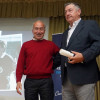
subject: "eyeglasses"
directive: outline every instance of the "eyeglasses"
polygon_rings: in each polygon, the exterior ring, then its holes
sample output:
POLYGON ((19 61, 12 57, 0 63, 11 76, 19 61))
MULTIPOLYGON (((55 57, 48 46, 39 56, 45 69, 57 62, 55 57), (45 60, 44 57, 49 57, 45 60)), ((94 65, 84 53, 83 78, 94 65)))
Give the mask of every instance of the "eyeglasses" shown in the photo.
POLYGON ((35 27, 34 30, 36 31, 41 30, 39 31, 44 31, 46 29, 43 27, 39 27, 41 28, 35 27))

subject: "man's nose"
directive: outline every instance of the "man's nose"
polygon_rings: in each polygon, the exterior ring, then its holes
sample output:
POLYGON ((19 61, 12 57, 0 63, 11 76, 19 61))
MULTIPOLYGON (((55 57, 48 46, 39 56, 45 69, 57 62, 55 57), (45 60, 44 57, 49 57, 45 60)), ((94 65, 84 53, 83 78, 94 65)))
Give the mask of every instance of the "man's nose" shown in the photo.
POLYGON ((40 33, 42 31, 39 29, 36 31, 40 33))
POLYGON ((70 12, 68 10, 65 14, 66 16, 70 14, 70 12))
POLYGON ((69 14, 69 12, 67 12, 66 15, 67 17, 69 14))

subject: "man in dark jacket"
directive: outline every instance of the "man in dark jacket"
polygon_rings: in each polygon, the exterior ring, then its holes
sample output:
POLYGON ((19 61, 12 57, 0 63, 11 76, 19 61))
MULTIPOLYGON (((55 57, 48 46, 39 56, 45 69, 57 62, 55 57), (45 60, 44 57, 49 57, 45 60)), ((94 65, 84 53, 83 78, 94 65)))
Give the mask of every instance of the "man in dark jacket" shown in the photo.
MULTIPOLYGON (((68 23, 70 24, 68 29, 63 33, 63 35, 61 43, 61 48, 69 51, 73 53, 75 56, 69 58, 64 56, 61 56, 61 68, 62 86, 62 96, 63 100, 94 100, 95 96, 94 95, 94 90, 95 84, 99 79, 99 71, 98 66, 96 62, 96 58, 100 53, 100 29, 95 21, 91 20, 83 20, 80 18, 81 10, 79 5, 75 3, 68 3, 66 4, 65 5, 65 17, 68 23)), ((60 56, 58 56, 59 58, 54 60, 56 63, 54 64, 59 64, 60 56)))

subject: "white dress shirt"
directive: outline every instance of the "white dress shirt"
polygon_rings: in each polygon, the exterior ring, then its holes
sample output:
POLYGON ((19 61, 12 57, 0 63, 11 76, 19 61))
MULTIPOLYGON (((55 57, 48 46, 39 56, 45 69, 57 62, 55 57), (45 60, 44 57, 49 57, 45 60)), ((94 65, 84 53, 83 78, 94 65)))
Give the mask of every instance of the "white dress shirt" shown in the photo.
POLYGON ((68 43, 70 39, 70 38, 72 35, 75 29, 79 22, 80 22, 81 18, 79 19, 73 23, 72 28, 70 25, 69 28, 71 30, 68 31, 67 44, 68 46, 68 43))

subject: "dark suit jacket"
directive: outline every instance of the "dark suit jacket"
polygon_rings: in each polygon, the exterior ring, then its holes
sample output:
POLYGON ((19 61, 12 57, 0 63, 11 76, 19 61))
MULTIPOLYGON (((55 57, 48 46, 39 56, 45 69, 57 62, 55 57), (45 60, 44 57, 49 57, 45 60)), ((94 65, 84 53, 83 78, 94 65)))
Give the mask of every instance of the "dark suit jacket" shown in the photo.
POLYGON ((98 66, 96 62, 96 58, 100 53, 100 29, 98 25, 95 21, 89 20, 81 20, 74 31, 70 39, 67 48, 66 46, 68 30, 66 30, 63 34, 62 40, 61 47, 62 48, 69 51, 74 51, 82 53, 85 59, 84 62, 85 63, 69 64, 67 61, 67 57, 61 56, 61 72, 62 81, 63 85, 64 83, 67 78, 68 77, 73 84, 86 84, 93 83, 97 82, 97 81, 99 78, 99 73, 98 66), (67 63, 67 67, 65 67, 65 62, 67 63))

